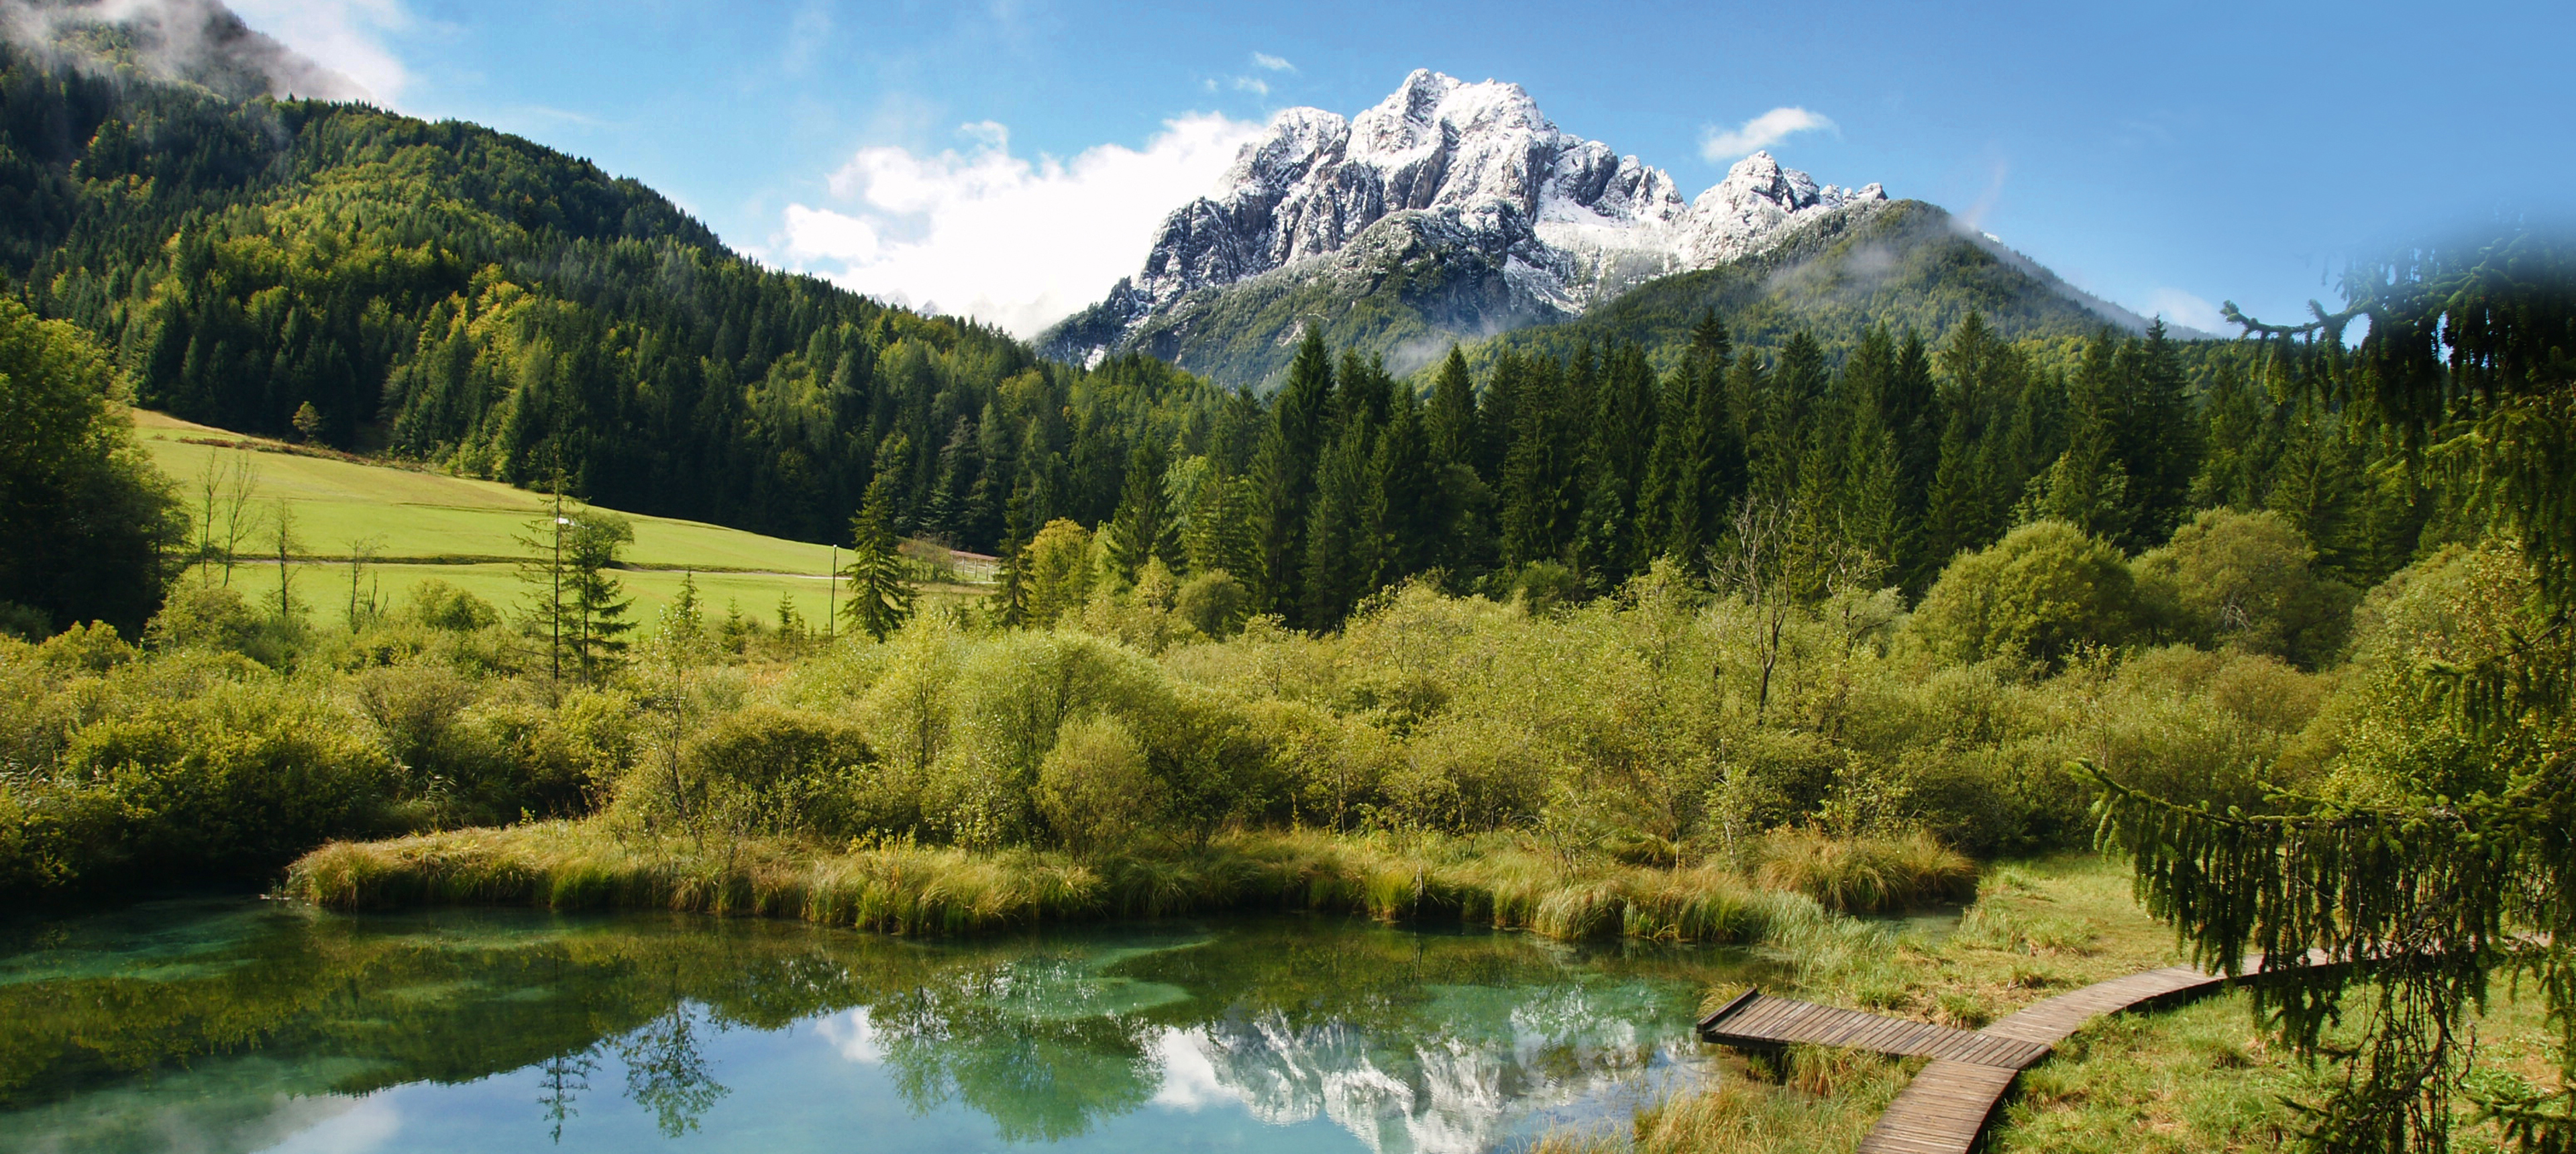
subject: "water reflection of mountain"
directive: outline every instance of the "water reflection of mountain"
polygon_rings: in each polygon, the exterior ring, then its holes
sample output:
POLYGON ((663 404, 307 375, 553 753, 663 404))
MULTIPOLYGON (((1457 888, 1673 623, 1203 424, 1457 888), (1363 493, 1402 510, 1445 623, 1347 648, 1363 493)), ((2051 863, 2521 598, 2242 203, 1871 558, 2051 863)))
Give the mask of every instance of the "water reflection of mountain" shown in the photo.
POLYGON ((1158 1047, 1168 1085, 1204 1067, 1211 1080, 1265 1122, 1288 1125, 1323 1115, 1380 1154, 1465 1154, 1497 1148, 1516 1124, 1534 1111, 1569 1104, 1626 1083, 1661 1062, 1687 1061, 1691 1056, 1682 1041, 1649 1044, 1635 1019, 1590 1011, 1593 993, 1577 987, 1537 991, 1505 1019, 1512 1028, 1507 1037, 1479 1036, 1480 1031, 1389 1037, 1341 1023, 1296 1027, 1275 1011, 1217 1021, 1195 1029, 1168 1029, 1158 1047))
POLYGON ((509 1081, 512 1115, 489 1124, 574 1146, 623 1114, 674 1138, 733 1111, 834 1110, 845 1103, 788 1099, 725 1064, 777 1060, 818 1035, 836 1068, 866 1067, 915 1118, 982 1117, 1001 1140, 1035 1144, 1230 1117, 1284 1125, 1324 1119, 1380 1154, 1485 1150, 1504 1143, 1536 1113, 1588 1107, 1685 1057, 1690 1004, 1721 959, 1686 951, 1577 952, 1507 935, 1428 935, 1326 919, 1271 919, 931 945, 795 925, 456 912, 400 917, 212 916, 194 931, 107 940, 78 927, 40 949, 0 953, 0 1150, 154 1148, 147 1136, 187 1132, 186 1146, 252 1150, 340 1113, 372 1093, 509 1081))

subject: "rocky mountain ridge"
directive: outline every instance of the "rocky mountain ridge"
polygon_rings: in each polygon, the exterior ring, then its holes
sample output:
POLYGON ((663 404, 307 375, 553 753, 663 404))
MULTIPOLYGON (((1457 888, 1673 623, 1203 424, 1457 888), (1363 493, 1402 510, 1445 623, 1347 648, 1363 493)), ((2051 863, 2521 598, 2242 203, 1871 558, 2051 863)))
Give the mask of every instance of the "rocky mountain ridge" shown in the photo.
POLYGON ((1319 280, 1349 285, 1401 270, 1430 282, 1423 306, 1437 329, 1470 335, 1571 318, 1644 282, 1754 255, 1818 219, 1888 204, 1881 186, 1828 186, 1760 151, 1738 162, 1718 184, 1686 202, 1668 173, 1557 128, 1518 84, 1465 81, 1418 69, 1386 100, 1351 119, 1310 107, 1280 112, 1264 135, 1245 147, 1216 191, 1170 213, 1137 275, 1121 281, 1103 302, 1057 326, 1040 342, 1048 354, 1086 362, 1127 349, 1160 352, 1156 332, 1218 305, 1207 295, 1262 281, 1272 293, 1319 280))

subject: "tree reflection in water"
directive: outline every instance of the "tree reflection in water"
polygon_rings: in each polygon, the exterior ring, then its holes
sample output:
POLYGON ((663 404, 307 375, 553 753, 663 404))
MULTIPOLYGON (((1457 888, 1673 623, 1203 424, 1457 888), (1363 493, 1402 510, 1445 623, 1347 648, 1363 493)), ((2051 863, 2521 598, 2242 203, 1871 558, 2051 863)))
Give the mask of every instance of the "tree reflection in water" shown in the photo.
POLYGON ((1515 1122, 1693 1056, 1687 1030, 1698 989, 1745 975, 1724 951, 1639 947, 1574 950, 1514 935, 1421 933, 1323 918, 1257 918, 933 944, 793 924, 664 917, 560 917, 498 910, 364 917, 182 906, 52 924, 0 958, 0 1149, 152 1148, 145 1131, 199 1117, 210 1148, 257 1148, 274 1129, 213 1121, 287 1102, 419 1083, 462 1084, 517 1070, 535 1084, 546 1139, 563 1142, 596 1073, 622 1069, 625 1095, 667 1139, 695 1132, 733 1095, 707 1048, 718 1033, 808 1031, 883 1075, 917 1117, 959 1107, 989 1119, 995 1137, 1015 1144, 1066 1141, 1141 1110, 1238 1109, 1269 1123, 1326 1119, 1376 1151, 1470 1151, 1502 1144, 1515 1122), (227 1061, 239 1067, 220 1095, 188 1081, 227 1061))

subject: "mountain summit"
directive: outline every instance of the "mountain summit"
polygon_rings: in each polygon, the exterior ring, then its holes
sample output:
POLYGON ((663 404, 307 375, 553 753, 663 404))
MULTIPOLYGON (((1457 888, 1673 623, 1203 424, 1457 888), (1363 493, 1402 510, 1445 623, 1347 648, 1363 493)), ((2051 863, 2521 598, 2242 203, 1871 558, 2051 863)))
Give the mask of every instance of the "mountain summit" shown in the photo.
POLYGON ((1418 69, 1386 100, 1352 118, 1309 107, 1284 111, 1241 153, 1214 193, 1176 209, 1166 219, 1138 275, 1121 281, 1103 302, 1061 324, 1044 339, 1049 353, 1083 361, 1132 348, 1174 358, 1194 330, 1291 297, 1366 295, 1397 274, 1427 337, 1474 335, 1569 319, 1646 281, 1759 254, 1814 221, 1887 204, 1879 184, 1850 189, 1824 184, 1757 151, 1693 201, 1684 201, 1669 173, 1557 128, 1518 84, 1465 81, 1418 69))

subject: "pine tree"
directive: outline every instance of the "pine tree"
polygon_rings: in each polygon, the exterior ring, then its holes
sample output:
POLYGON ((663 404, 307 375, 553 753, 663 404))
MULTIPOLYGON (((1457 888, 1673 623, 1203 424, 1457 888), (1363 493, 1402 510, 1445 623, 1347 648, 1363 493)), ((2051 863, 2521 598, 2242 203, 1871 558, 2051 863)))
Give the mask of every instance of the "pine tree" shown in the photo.
POLYGON ((1312 629, 1337 627, 1355 603, 1372 588, 1380 558, 1371 517, 1373 500, 1370 467, 1375 432, 1364 419, 1352 421, 1333 441, 1318 463, 1312 512, 1308 525, 1301 623, 1312 629))
POLYGON ((582 678, 596 685, 618 666, 629 644, 624 637, 636 624, 625 618, 633 599, 624 596, 621 582, 610 573, 626 545, 633 541, 632 525, 625 518, 596 510, 584 510, 571 516, 572 524, 565 537, 565 588, 569 610, 564 641, 582 678))
POLYGON ((850 599, 845 610, 851 625, 881 643, 906 622, 913 611, 915 592, 906 575, 893 525, 893 480, 882 473, 869 487, 864 504, 851 521, 851 562, 843 571, 849 585, 850 599))
POLYGON ((1651 547, 1642 534, 1647 520, 1642 508, 1654 439, 1645 432, 1657 428, 1656 378, 1641 349, 1625 344, 1611 353, 1594 388, 1584 465, 1587 475, 1578 540, 1580 567, 1597 590, 1611 590, 1644 567, 1651 547))
POLYGON ((1164 487, 1164 455, 1153 442, 1140 442, 1131 454, 1120 504, 1108 528, 1107 549, 1109 560, 1120 582, 1132 584, 1148 559, 1162 558, 1169 567, 1179 561, 1178 537, 1175 521, 1168 508, 1164 487))
POLYGON ((1373 513, 1380 565, 1370 584, 1379 586, 1395 583, 1436 567, 1449 542, 1454 516, 1437 454, 1425 430, 1424 412, 1406 395, 1398 395, 1387 426, 1378 439, 1369 468, 1375 495, 1373 513))
POLYGON ((1423 421, 1432 458, 1442 463, 1464 463, 1472 465, 1478 458, 1482 436, 1478 424, 1479 417, 1474 389, 1466 362, 1458 347, 1453 343, 1435 382, 1423 421))
POLYGON ((1515 568, 1539 561, 1567 560, 1579 525, 1581 488, 1580 431, 1585 425, 1571 408, 1562 367, 1541 358, 1530 366, 1515 405, 1517 425, 1501 477, 1501 534, 1506 561, 1515 568))
POLYGON ((1263 437, 1256 466, 1264 498, 1259 575, 1241 575, 1252 582, 1256 609, 1295 613, 1302 606, 1298 580, 1305 571, 1307 518, 1314 491, 1316 464, 1328 436, 1335 397, 1331 360, 1318 331, 1310 328, 1271 410, 1273 419, 1263 437))
POLYGON ((1026 489, 1015 492, 1006 509, 1004 534, 1000 549, 996 589, 992 596, 992 609, 1004 628, 1019 628, 1028 624, 1030 616, 1030 593, 1027 570, 1028 531, 1026 489))

